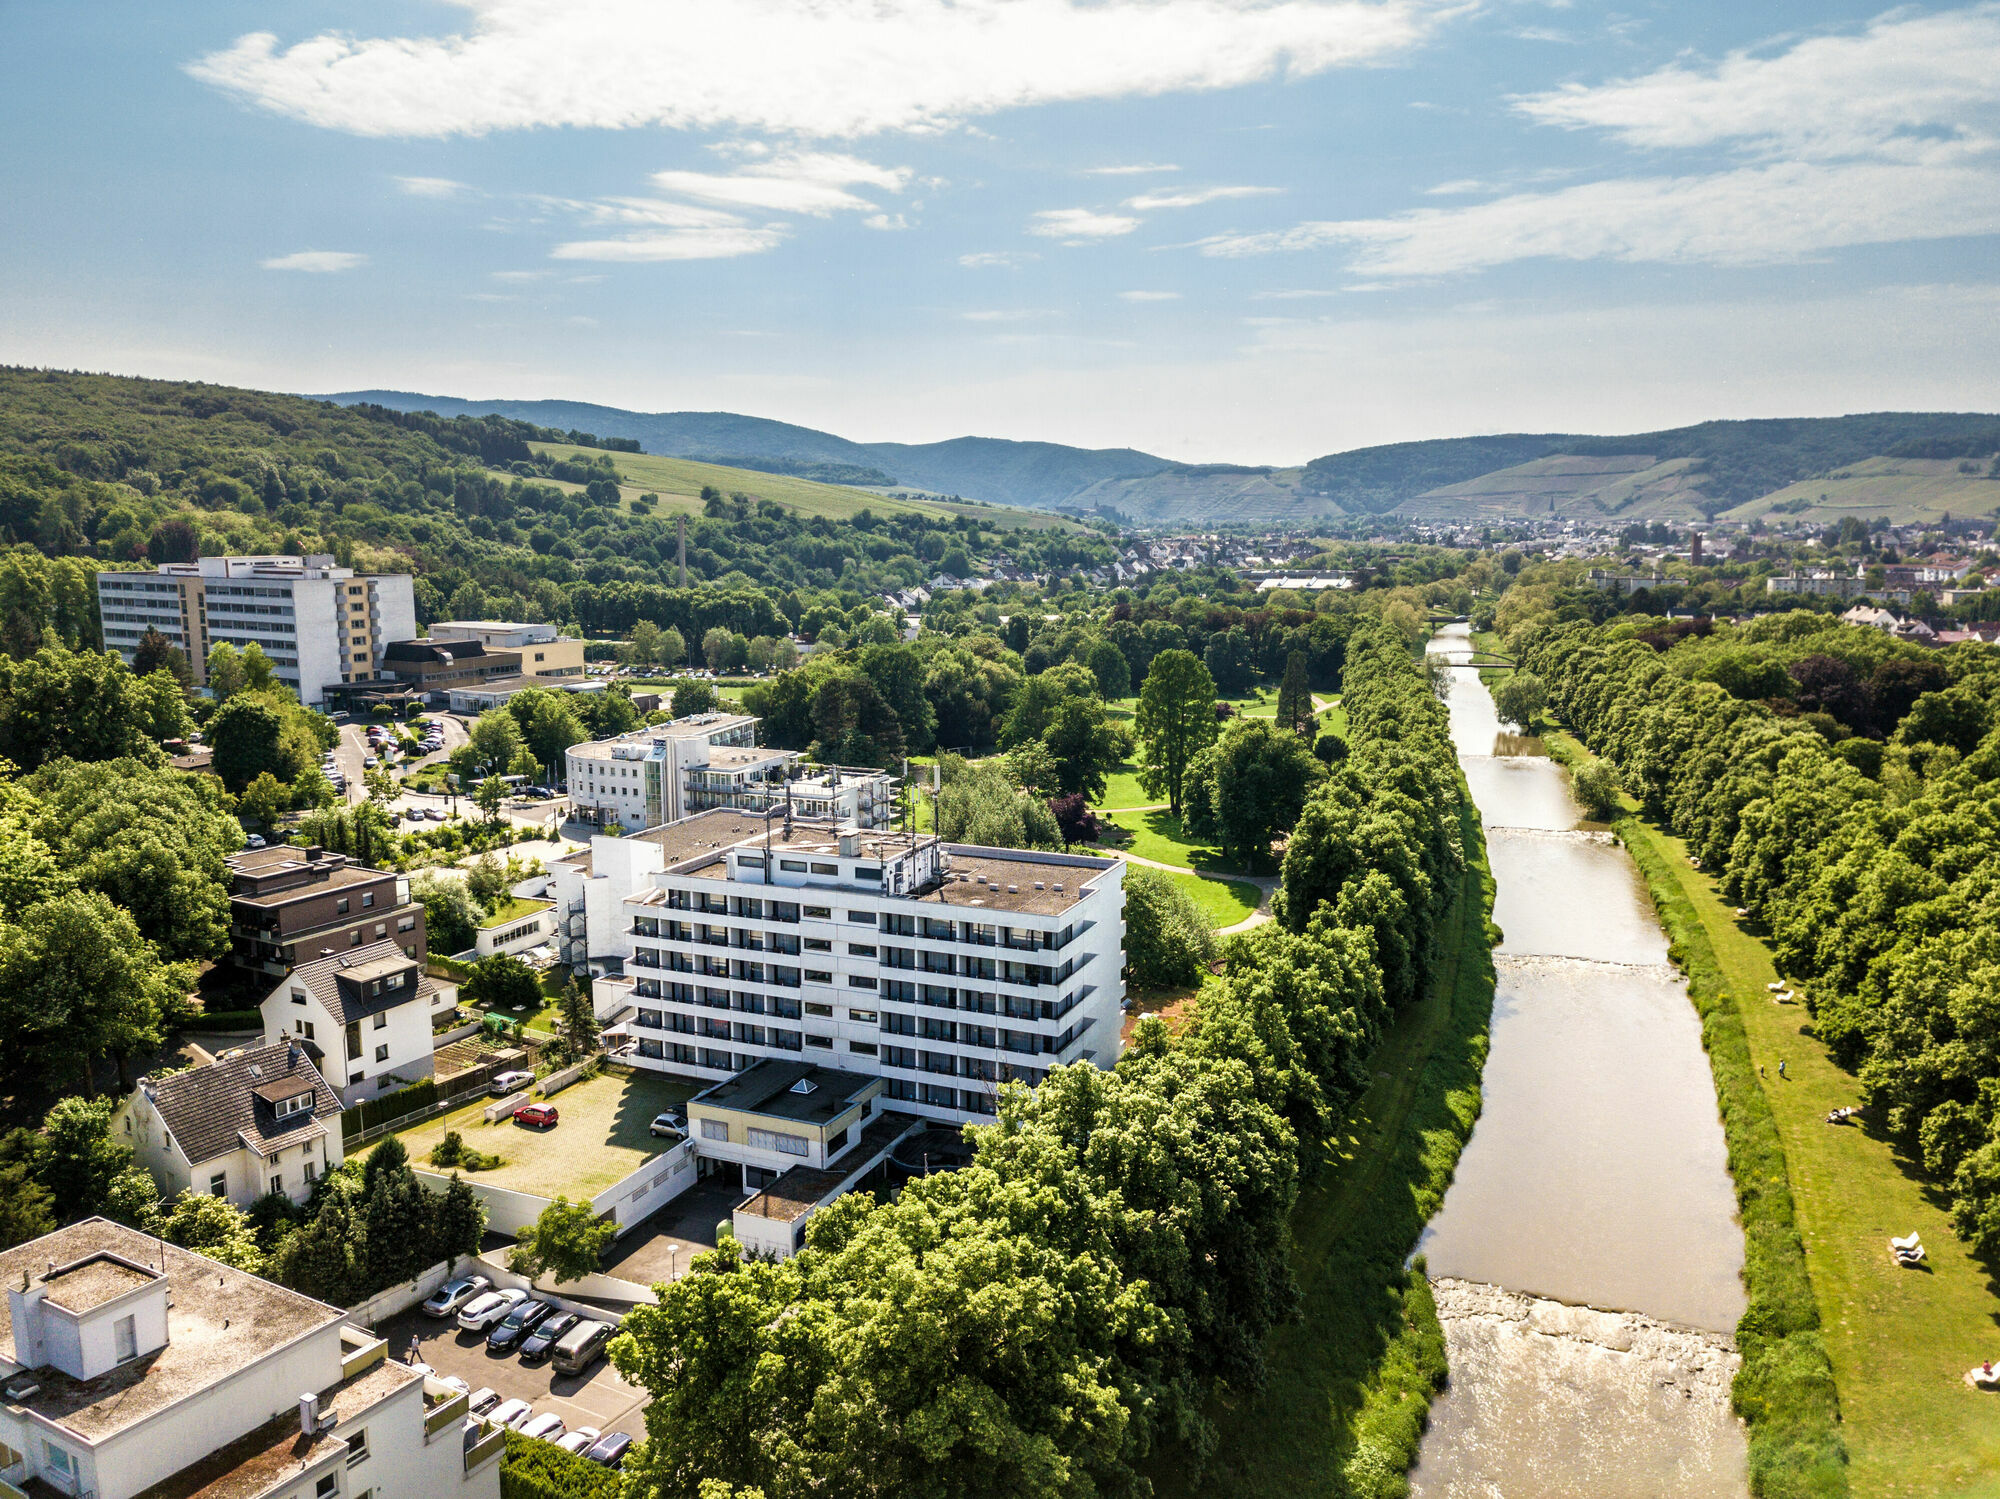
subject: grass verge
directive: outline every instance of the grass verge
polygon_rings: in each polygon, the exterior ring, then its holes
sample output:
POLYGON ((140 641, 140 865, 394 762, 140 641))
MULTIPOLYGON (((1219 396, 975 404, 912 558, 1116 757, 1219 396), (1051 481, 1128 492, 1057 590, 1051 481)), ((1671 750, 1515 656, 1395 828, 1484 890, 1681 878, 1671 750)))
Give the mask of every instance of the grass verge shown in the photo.
MULTIPOLYGON (((1735 1334, 1743 1362, 1733 1389, 1734 1408, 1747 1422, 1751 1492, 1769 1499, 1833 1499, 1851 1492, 1840 1402, 1802 1236, 1784 1144, 1769 1096, 1760 1081, 1742 1006, 1763 984, 1721 961, 1711 923, 1722 910, 1710 889, 1705 913, 1677 871, 1688 868, 1684 847, 1638 816, 1628 798, 1628 812, 1613 824, 1645 879, 1670 942, 1670 958, 1687 976, 1716 1090, 1746 1249, 1744 1276, 1748 1305, 1735 1334)), ((1552 756, 1573 767, 1590 753, 1564 731, 1547 737, 1552 756)))
POLYGON ((1290 1499, 1309 1492, 1341 1499, 1391 1499, 1404 1494, 1433 1397, 1446 1377, 1443 1336, 1421 1262, 1407 1267, 1404 1259, 1442 1200, 1477 1116, 1494 988, 1492 890, 1478 818, 1467 803, 1464 820, 1469 867, 1441 943, 1435 981, 1426 997, 1399 1017, 1371 1059, 1376 1080, 1350 1110, 1341 1134, 1301 1196, 1293 1217, 1294 1263, 1300 1286, 1302 1317, 1274 1333, 1267 1350, 1268 1381, 1258 1395, 1219 1395, 1211 1414, 1223 1438, 1210 1463, 1198 1474, 1165 1453, 1153 1476, 1162 1499, 1290 1499))
POLYGON ((1261 897, 1259 886, 1246 882, 1168 871, 1159 871, 1189 895, 1203 913, 1212 930, 1233 925, 1245 919, 1256 909, 1261 897))

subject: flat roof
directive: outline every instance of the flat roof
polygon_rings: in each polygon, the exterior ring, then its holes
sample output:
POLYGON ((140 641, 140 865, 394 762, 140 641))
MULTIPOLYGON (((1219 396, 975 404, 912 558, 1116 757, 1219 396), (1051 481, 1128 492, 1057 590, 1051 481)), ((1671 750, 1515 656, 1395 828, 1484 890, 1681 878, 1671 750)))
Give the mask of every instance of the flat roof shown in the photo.
POLYGON ((695 738, 758 722, 752 714, 716 712, 696 715, 634 730, 622 735, 570 746, 567 753, 599 757, 608 756, 612 747, 663 738, 695 738))
POLYGON ((1117 860, 1087 860, 1048 863, 1022 858, 1009 858, 988 853, 971 854, 947 844, 951 872, 943 884, 911 898, 970 911, 982 909, 1052 916, 1068 911, 1086 897, 1082 887, 1117 866, 1117 860), (1044 889, 1034 889, 1035 881, 1041 881, 1044 889), (1053 887, 1059 883, 1064 887, 1059 894, 1053 887))
POLYGON ((880 1082, 879 1078, 827 1068, 813 1063, 764 1060, 698 1094, 691 1103, 822 1126, 847 1110, 861 1091, 880 1082), (801 1082, 812 1084, 810 1092, 800 1093, 791 1090, 801 1082))
POLYGON ((766 747, 744 746, 716 746, 711 748, 709 762, 710 766, 751 764, 794 759, 798 758, 798 752, 766 747))
MULTIPOLYGON (((260 906, 272 906, 289 903, 361 884, 395 880, 394 873, 350 864, 343 868, 330 871, 322 877, 317 877, 260 893, 231 893, 232 900, 260 906)), ((268 877, 273 870, 239 870, 251 878, 261 875, 268 877)))
POLYGON ((731 808, 717 808, 629 836, 635 840, 653 843, 662 849, 665 863, 669 867, 703 853, 723 850, 751 839, 764 837, 765 819, 731 808))
POLYGON ((794 1222, 816 1208, 853 1176, 867 1168, 919 1122, 912 1116, 885 1112, 870 1122, 835 1164, 820 1168, 797 1166, 786 1171, 756 1195, 735 1210, 776 1221, 794 1222))
MULTIPOLYGON (((60 1265, 107 1253, 164 1273, 170 1293, 167 1345, 89 1381, 76 1381, 54 1369, 38 1369, 39 1391, 18 1404, 93 1442, 103 1440, 224 1379, 308 1332, 344 1320, 345 1311, 103 1218, 91 1218, 0 1253, 0 1280, 14 1286, 41 1276, 50 1260, 60 1265)), ((0 1356, 21 1364, 14 1340, 10 1304, 0 1302, 0 1356)))
POLYGON ((81 1262, 61 1267, 43 1278, 48 1300, 73 1312, 84 1312, 105 1304, 137 1288, 151 1284, 160 1278, 158 1272, 124 1262, 108 1254, 99 1254, 81 1262))

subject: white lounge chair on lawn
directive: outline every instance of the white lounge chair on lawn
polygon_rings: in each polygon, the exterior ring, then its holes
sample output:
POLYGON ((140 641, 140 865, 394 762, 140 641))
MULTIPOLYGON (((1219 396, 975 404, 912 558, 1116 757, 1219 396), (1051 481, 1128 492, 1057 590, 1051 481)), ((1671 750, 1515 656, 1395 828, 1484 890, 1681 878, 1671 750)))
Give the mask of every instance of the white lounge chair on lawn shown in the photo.
POLYGON ((1914 1232, 1905 1238, 1891 1238, 1889 1243, 1892 1250, 1900 1251, 1918 1248, 1920 1247, 1920 1236, 1918 1232, 1914 1232))
POLYGON ((1893 1256, 1900 1267, 1914 1267, 1924 1262, 1927 1257, 1926 1252, 1921 1245, 1913 1249, 1893 1251, 1893 1256))
POLYGON ((1989 1388, 2000 1387, 2000 1368, 1988 1363, 1969 1370, 1967 1376, 1968 1381, 1976 1386, 1989 1388))

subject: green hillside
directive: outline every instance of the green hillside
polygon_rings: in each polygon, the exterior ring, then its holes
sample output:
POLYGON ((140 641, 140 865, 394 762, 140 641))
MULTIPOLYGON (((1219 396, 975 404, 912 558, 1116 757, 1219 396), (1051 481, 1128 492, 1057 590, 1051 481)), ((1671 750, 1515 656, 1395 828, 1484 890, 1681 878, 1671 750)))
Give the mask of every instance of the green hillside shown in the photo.
POLYGON ((1836 522, 1849 515, 1869 520, 1882 515, 1894 522, 1932 522, 1944 518, 2000 515, 2000 479, 1991 460, 1875 457, 1844 466, 1827 474, 1798 481, 1723 513, 1725 520, 1744 520, 1760 516, 1792 516, 1815 522, 1836 522))

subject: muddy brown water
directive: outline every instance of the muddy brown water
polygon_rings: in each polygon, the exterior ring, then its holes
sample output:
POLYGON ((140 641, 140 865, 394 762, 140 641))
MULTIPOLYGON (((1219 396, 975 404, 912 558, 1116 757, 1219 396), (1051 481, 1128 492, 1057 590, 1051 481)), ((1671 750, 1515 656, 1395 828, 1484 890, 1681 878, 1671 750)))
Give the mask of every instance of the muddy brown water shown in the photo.
MULTIPOLYGON (((1503 731, 1477 672, 1453 669, 1449 677, 1453 738, 1485 826, 1496 886, 1496 994, 1481 1116, 1442 1207, 1419 1242, 1432 1278, 1473 1289, 1440 1300, 1452 1366, 1411 1482, 1423 1499, 1649 1495, 1736 1496, 1747 1493, 1741 1428, 1728 1411, 1726 1377, 1685 1381, 1686 1348, 1725 1349, 1743 1306, 1743 1248, 1711 1078, 1695 1015, 1635 866, 1610 834, 1585 826, 1562 771, 1535 742, 1503 731), (1592 1307, 1665 1332, 1579 1341, 1569 1323, 1592 1307), (1517 1299, 1528 1311, 1496 1320, 1481 1294, 1517 1299)), ((1465 626, 1442 631, 1432 650, 1466 649, 1465 626)))

